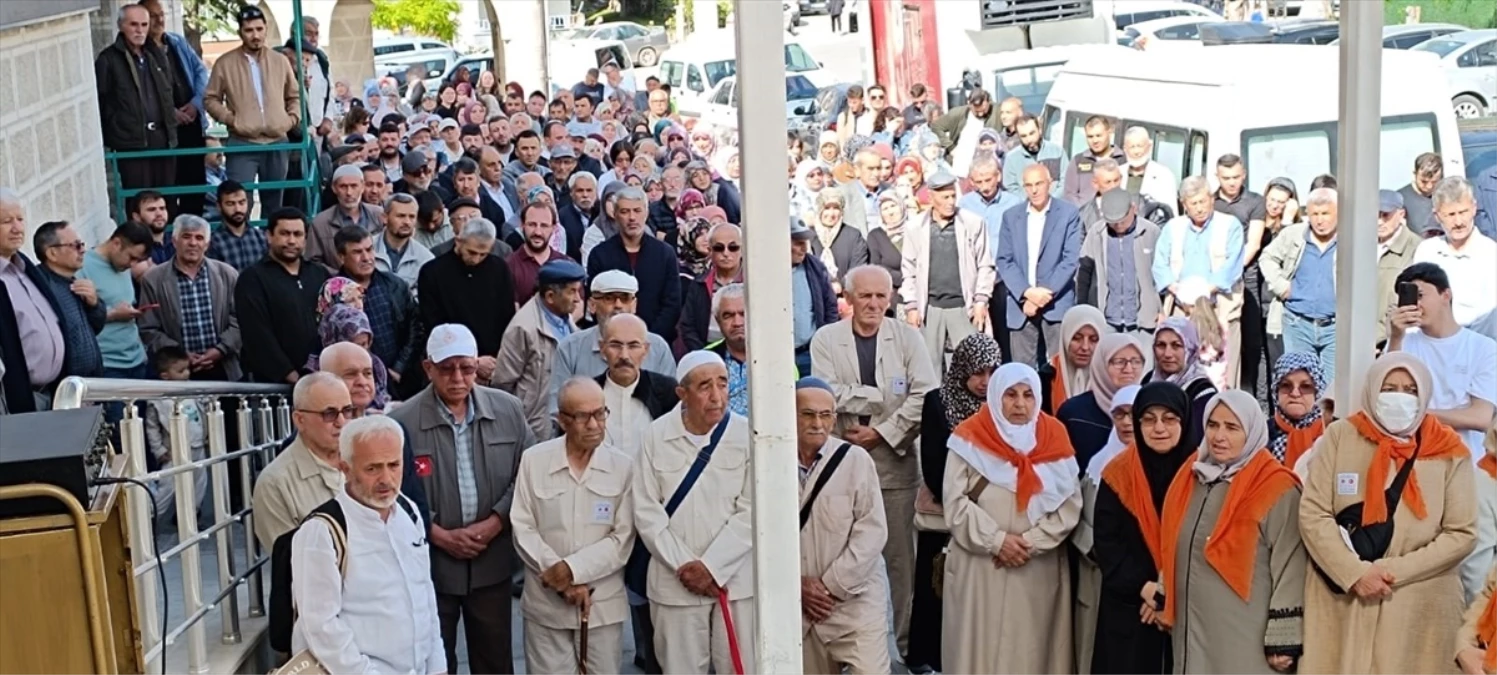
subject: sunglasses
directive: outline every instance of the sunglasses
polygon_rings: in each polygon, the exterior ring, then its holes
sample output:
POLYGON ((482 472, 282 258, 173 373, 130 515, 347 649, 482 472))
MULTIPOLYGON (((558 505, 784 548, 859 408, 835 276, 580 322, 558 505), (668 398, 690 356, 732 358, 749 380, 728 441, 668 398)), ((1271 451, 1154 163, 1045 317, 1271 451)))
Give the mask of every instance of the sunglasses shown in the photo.
POLYGON ((1292 395, 1297 394, 1307 396, 1315 395, 1318 391, 1313 383, 1302 383, 1296 384, 1288 382, 1278 383, 1277 390, 1280 394, 1287 395, 1292 395))
POLYGON ((711 251, 715 253, 732 252, 736 253, 741 250, 741 246, 737 243, 731 243, 727 244, 717 243, 719 244, 712 244, 711 251))
POLYGON ((324 423, 328 424, 332 424, 336 422, 340 416, 346 420, 354 419, 359 414, 359 409, 354 406, 350 405, 342 408, 329 408, 319 411, 303 409, 297 409, 297 411, 302 413, 319 416, 324 423))

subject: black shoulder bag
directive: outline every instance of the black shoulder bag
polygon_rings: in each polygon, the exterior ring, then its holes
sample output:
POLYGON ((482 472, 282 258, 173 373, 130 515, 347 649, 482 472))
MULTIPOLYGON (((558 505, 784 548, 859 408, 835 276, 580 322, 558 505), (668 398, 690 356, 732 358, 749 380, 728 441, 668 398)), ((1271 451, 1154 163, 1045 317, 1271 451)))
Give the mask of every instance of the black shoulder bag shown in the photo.
MULTIPOLYGON (((1348 506, 1337 513, 1334 519, 1338 526, 1346 531, 1353 549, 1361 560, 1371 562, 1381 559, 1390 547, 1395 531, 1394 518, 1402 493, 1419 454, 1420 437, 1416 434, 1414 454, 1402 466, 1385 492, 1388 518, 1381 522, 1363 525, 1362 520, 1365 501, 1348 506)), ((1347 591, 1333 582, 1317 562, 1314 567, 1324 582, 1339 595, 1347 591)))
MULTIPOLYGON (((725 413, 723 418, 714 429, 707 444, 700 450, 694 462, 664 507, 668 518, 675 513, 705 469, 733 416, 725 413)), ((652 556, 640 538, 636 537, 633 549, 625 567, 625 584, 627 589, 641 596, 646 596, 648 567, 652 556)))
POLYGON ((835 472, 849 450, 851 444, 844 442, 829 459, 827 465, 818 477, 814 484, 807 500, 800 510, 800 529, 804 529, 809 520, 814 503, 825 485, 835 472))

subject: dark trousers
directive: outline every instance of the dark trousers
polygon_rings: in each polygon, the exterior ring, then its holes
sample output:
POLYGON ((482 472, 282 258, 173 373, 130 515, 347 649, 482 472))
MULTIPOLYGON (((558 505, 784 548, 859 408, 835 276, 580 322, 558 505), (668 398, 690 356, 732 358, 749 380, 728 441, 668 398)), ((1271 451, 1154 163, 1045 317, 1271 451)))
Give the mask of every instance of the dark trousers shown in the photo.
POLYGON ((992 329, 994 340, 998 344, 1003 362, 1008 362, 1012 357, 1010 333, 1006 323, 1006 306, 1007 291, 1005 285, 1000 281, 995 284, 988 307, 989 315, 989 324, 992 329))
POLYGON ((1250 290, 1244 293, 1244 302, 1239 323, 1241 338, 1239 381, 1238 388, 1250 393, 1261 400, 1265 400, 1266 389, 1259 386, 1260 374, 1266 380, 1270 378, 1275 362, 1271 357, 1263 364, 1267 353, 1266 346, 1266 321, 1262 304, 1256 294, 1250 290))
POLYGON ((630 606, 635 652, 634 664, 646 673, 653 674, 661 674, 662 670, 654 650, 654 628, 649 604, 630 606))
POLYGON ((934 558, 946 545, 950 535, 942 532, 922 532, 917 533, 915 568, 915 576, 908 650, 902 661, 909 666, 927 666, 936 671, 942 671, 941 652, 942 630, 942 598, 936 595, 932 584, 933 576, 944 572, 934 568, 934 558))
POLYGON ((470 672, 476 674, 513 674, 511 610, 511 581, 506 579, 500 583, 473 590, 464 595, 437 594, 437 605, 441 631, 446 653, 447 673, 454 674, 458 672, 457 643, 457 625, 460 617, 463 623, 470 672))
MULTIPOLYGON (((176 184, 176 166, 174 158, 156 158, 154 159, 139 159, 119 160, 118 164, 120 187, 124 189, 140 189, 168 187, 176 184)), ((147 150, 164 150, 169 148, 168 134, 164 129, 147 132, 147 150)))
MULTIPOLYGON (((203 192, 180 195, 176 199, 174 214, 183 214, 202 215, 205 201, 204 194, 207 190, 204 160, 204 155, 196 154, 177 157, 175 161, 176 186, 202 186, 203 192)), ((204 137, 198 119, 177 127, 178 149, 205 147, 204 137)))
POLYGON ((830 18, 831 30, 835 32, 840 31, 842 27, 842 20, 840 12, 835 14, 830 14, 830 18))
POLYGON ((1037 368, 1049 358, 1051 352, 1056 352, 1060 349, 1059 322, 1050 322, 1040 316, 1029 317, 1021 327, 1010 331, 1011 355, 1007 362, 1023 363, 1037 368))
MULTIPOLYGON (((283 181, 287 176, 290 151, 263 151, 253 152, 230 153, 225 155, 225 168, 229 179, 246 184, 260 182, 283 181)), ((261 201, 261 215, 266 216, 282 206, 282 190, 259 190, 261 201)), ((254 145, 254 143, 230 137, 226 142, 226 147, 240 147, 254 145)), ((249 207, 252 211, 254 207, 254 196, 250 195, 249 207)), ((276 143, 284 143, 287 139, 281 138, 276 143)))

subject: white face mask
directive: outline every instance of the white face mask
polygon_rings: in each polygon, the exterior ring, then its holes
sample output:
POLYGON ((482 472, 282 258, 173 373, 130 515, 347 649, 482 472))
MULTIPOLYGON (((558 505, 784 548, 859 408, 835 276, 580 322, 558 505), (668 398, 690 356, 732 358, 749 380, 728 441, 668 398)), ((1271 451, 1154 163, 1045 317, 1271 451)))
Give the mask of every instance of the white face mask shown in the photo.
POLYGON ((1377 395, 1376 410, 1378 418, 1389 431, 1401 434, 1413 429, 1419 417, 1419 401, 1417 396, 1401 392, 1384 392, 1377 395))
POLYGON ((1140 168, 1146 165, 1150 161, 1148 156, 1144 156, 1136 159, 1130 157, 1127 161, 1128 165, 1133 168, 1140 168))

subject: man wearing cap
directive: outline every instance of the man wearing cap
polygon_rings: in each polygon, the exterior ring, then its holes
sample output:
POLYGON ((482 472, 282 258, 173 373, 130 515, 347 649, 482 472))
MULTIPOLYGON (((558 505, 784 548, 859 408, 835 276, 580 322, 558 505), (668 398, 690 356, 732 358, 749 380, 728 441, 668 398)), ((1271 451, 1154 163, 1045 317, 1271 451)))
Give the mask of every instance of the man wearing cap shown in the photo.
POLYGON ((374 237, 374 248, 375 264, 379 270, 393 274, 413 290, 417 287, 420 269, 435 256, 423 245, 413 240, 418 218, 418 200, 406 194, 392 194, 385 202, 385 225, 382 231, 374 237))
POLYGON ((552 362, 558 343, 576 331, 573 315, 580 302, 585 272, 579 264, 563 257, 540 265, 533 294, 521 307, 504 332, 491 385, 515 395, 522 401, 531 429, 539 440, 552 438, 553 424, 548 411, 552 362))
POLYGON ((402 178, 393 185, 393 192, 410 194, 414 196, 431 189, 435 193, 444 204, 450 197, 439 186, 433 185, 433 174, 430 165, 433 156, 427 155, 429 151, 419 148, 415 148, 406 153, 401 161, 402 171, 402 178))
MULTIPOLYGON (((1400 192, 1391 190, 1379 190, 1378 243, 1378 307, 1385 313, 1396 304, 1396 281, 1400 273, 1413 262, 1413 256, 1422 238, 1407 226, 1403 197, 1400 192)), ((1386 321, 1378 321, 1378 342, 1388 339, 1386 321)))
POLYGON ((832 386, 816 377, 805 377, 796 383, 797 454, 802 508, 810 508, 810 516, 800 529, 801 591, 804 672, 812 673, 840 673, 845 665, 852 673, 891 673, 887 642, 886 591, 880 568, 880 555, 889 536, 875 462, 865 449, 832 435, 837 419, 837 400, 832 386))
MULTIPOLYGON (((598 325, 575 332, 560 341, 552 364, 549 391, 549 410, 553 413, 557 410, 556 395, 563 383, 573 377, 596 377, 608 371, 608 364, 601 351, 603 339, 600 327, 617 314, 636 314, 638 283, 630 274, 616 270, 609 270, 592 277, 589 285, 588 310, 598 325)), ((659 334, 647 333, 648 350, 640 365, 643 369, 662 374, 671 374, 676 370, 670 346, 659 334)))
MULTIPOLYGON (((553 261, 568 260, 567 256, 552 246, 553 236, 558 230, 556 209, 552 204, 539 200, 523 206, 519 214, 520 220, 519 232, 521 244, 505 258, 514 280, 514 302, 518 305, 524 305, 537 292, 538 276, 542 267, 553 261)), ((585 279, 585 270, 581 270, 581 274, 585 279)))
MULTIPOLYGON (((247 4, 238 13, 240 45, 219 57, 215 62, 204 95, 204 106, 210 115, 224 124, 228 130, 227 146, 260 145, 286 142, 288 133, 299 124, 301 107, 300 94, 301 88, 291 63, 266 46, 267 19, 257 6, 247 4)), ((279 181, 286 178, 289 159, 288 151, 234 153, 225 155, 229 179, 244 183, 279 181)), ((262 213, 272 213, 281 206, 281 190, 262 190, 262 213)))
MULTIPOLYGON (((113 43, 98 54, 94 65, 103 139, 106 147, 116 151, 162 150, 177 146, 177 110, 175 104, 173 71, 161 52, 147 46, 151 23, 150 14, 144 6, 130 5, 121 8, 117 20, 118 34, 113 43)), ((120 160, 119 175, 122 188, 148 188, 169 186, 175 182, 176 162, 171 158, 120 160)))
POLYGON ((515 562, 509 515, 521 453, 536 443, 520 401, 506 392, 477 385, 479 350, 472 333, 462 325, 444 324, 434 326, 427 341, 427 359, 422 365, 431 384, 389 414, 409 432, 418 474, 431 501, 432 573, 449 674, 458 670, 456 624, 462 618, 472 673, 512 673, 511 640, 511 580, 515 562))
POLYGON ((419 271, 417 286, 423 325, 461 324, 474 334, 481 355, 478 366, 481 381, 487 382, 492 377, 503 334, 515 314, 512 276, 505 261, 491 253, 497 241, 495 226, 484 218, 475 218, 466 222, 454 240, 452 249, 438 255, 419 271))
POLYGON ((1337 193, 1329 188, 1317 188, 1308 194, 1306 200, 1306 222, 1285 226, 1265 250, 1260 262, 1264 284, 1275 300, 1283 304, 1283 334, 1285 351, 1312 354, 1319 358, 1327 381, 1334 381, 1335 368, 1337 221, 1337 193))
POLYGON ((1159 236, 1159 227, 1139 214, 1138 207, 1139 198, 1116 186, 1100 195, 1099 220, 1088 227, 1081 251, 1077 283, 1078 301, 1102 309, 1106 320, 1115 332, 1139 335, 1153 332, 1160 310, 1160 296, 1155 287, 1151 271, 1153 259, 1152 252, 1159 236))
POLYGON ((637 534, 652 557, 648 565, 646 589, 655 631, 655 647, 664 673, 734 672, 734 661, 723 626, 731 619, 744 672, 755 672, 752 536, 752 489, 749 468, 748 422, 727 409, 727 368, 716 354, 695 350, 683 356, 676 370, 680 405, 653 423, 638 458, 632 486, 637 534), (706 468, 688 483, 689 469, 700 456, 706 459, 706 468), (725 592, 731 616, 724 617, 717 598, 725 592), (680 508, 669 514, 666 505, 672 501, 680 508))
POLYGON ((900 294, 906 323, 921 329, 937 375, 944 373, 945 353, 974 332, 989 333, 988 299, 996 278, 986 225, 979 214, 958 208, 956 177, 943 170, 935 173, 928 181, 932 203, 931 209, 908 226, 902 250, 900 294))
POLYGON ((546 186, 551 189, 556 198, 559 207, 570 203, 568 184, 571 177, 576 171, 578 164, 577 152, 568 143, 564 142, 551 147, 549 165, 552 172, 544 178, 546 186))
POLYGON ((438 154, 442 158, 441 163, 445 165, 456 161, 463 156, 464 148, 461 142, 461 125, 454 118, 443 118, 438 127, 438 142, 433 143, 438 154))
POLYGON ((306 259, 323 265, 331 270, 337 269, 340 264, 333 246, 333 238, 340 229, 347 226, 357 226, 372 234, 384 227, 384 214, 382 209, 363 203, 363 171, 358 167, 346 164, 334 171, 331 184, 336 203, 318 214, 310 224, 306 239, 305 252, 306 259))
POLYGON ((597 245, 588 257, 587 266, 590 278, 609 270, 627 271, 638 280, 638 315, 645 319, 651 330, 669 342, 674 340, 681 311, 681 282, 677 257, 673 247, 646 233, 645 222, 648 200, 643 190, 637 187, 628 187, 618 191, 614 206, 614 216, 619 228, 618 234, 597 245))

